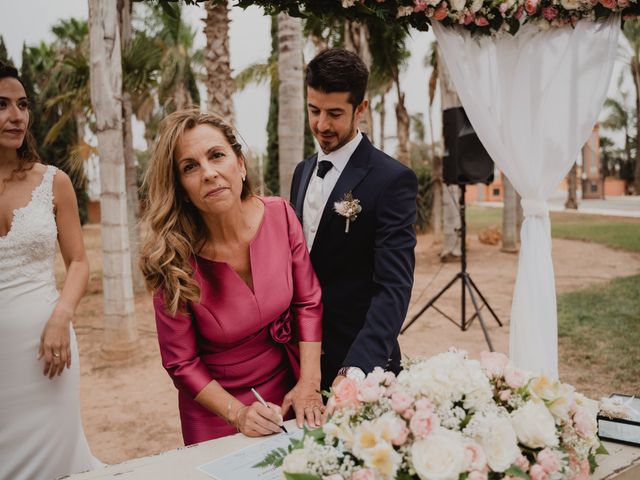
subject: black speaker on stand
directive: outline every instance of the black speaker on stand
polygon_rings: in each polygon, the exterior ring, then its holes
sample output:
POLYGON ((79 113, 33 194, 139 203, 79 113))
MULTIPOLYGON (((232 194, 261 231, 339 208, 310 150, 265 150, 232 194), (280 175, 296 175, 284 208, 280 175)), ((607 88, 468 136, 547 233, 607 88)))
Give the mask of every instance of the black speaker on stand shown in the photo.
POLYGON ((445 184, 454 184, 460 186, 459 208, 460 222, 461 227, 457 232, 461 239, 461 270, 403 327, 400 333, 404 333, 428 308, 432 307, 450 321, 465 331, 469 328, 474 319, 478 318, 489 349, 494 351, 491 340, 481 313, 482 308, 486 306, 500 327, 502 323, 467 271, 466 248, 466 228, 465 201, 466 185, 476 183, 492 183, 494 176, 494 163, 476 134, 463 108, 459 107, 445 110, 443 114, 443 126, 445 145, 445 155, 443 159, 443 179, 445 184), (458 322, 438 308, 435 303, 457 280, 461 280, 461 318, 458 322), (466 295, 468 291, 475 312, 468 320, 466 317, 466 295), (482 301, 481 305, 478 300, 482 301))

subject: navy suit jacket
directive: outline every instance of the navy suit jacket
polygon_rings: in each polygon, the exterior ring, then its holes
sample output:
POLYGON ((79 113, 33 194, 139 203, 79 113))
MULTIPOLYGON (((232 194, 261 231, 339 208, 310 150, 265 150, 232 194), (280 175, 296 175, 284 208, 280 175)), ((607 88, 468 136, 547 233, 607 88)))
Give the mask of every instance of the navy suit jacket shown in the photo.
MULTIPOLYGON (((374 147, 364 135, 361 141, 342 172, 325 206, 310 255, 312 263, 321 284, 324 309, 322 370, 323 388, 329 387, 341 366, 357 366, 367 373, 379 366, 398 373, 401 357, 397 336, 406 316, 413 283, 416 209, 417 179, 413 171, 374 147), (348 191, 359 201, 362 209, 356 220, 350 223, 349 232, 345 232, 346 219, 334 211, 334 203, 340 201, 348 191)), ((296 168, 292 180, 291 201, 301 222, 304 215, 303 207, 305 194, 317 159, 317 153, 302 162, 296 168)))

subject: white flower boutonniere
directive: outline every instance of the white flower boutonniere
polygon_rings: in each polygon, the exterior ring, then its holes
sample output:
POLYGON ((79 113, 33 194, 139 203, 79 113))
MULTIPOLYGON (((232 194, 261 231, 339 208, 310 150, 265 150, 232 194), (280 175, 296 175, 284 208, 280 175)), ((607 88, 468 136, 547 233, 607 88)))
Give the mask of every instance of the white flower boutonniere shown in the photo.
POLYGON ((343 198, 340 202, 334 202, 334 208, 335 212, 342 216, 346 218, 345 233, 349 232, 350 223, 356 220, 358 215, 362 210, 359 199, 354 199, 352 192, 346 192, 343 198))

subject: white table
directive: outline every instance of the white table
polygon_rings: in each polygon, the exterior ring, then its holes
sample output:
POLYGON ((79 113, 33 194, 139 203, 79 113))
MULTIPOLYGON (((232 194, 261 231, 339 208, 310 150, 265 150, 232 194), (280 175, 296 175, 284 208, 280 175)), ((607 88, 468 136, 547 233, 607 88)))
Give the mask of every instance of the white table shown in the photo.
MULTIPOLYGON (((248 438, 241 434, 235 435, 205 442, 188 447, 183 447, 156 455, 131 460, 115 465, 106 466, 95 470, 66 477, 70 480, 104 480, 108 479, 117 480, 206 480, 212 478, 196 469, 201 465, 240 449, 263 440, 262 438, 248 438)), ((640 480, 640 449, 615 443, 605 442, 605 446, 611 455, 598 457, 599 467, 592 478, 596 480, 640 480)), ((286 423, 293 427, 295 421, 291 420, 286 423)), ((228 480, 243 480, 234 478, 228 480)))

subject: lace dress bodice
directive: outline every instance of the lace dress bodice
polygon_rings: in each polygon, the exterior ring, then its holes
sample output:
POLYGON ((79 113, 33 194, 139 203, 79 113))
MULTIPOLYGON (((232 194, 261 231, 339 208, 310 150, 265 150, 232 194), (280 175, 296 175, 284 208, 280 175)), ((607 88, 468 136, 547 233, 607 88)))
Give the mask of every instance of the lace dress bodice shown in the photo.
POLYGON ((0 237, 0 288, 25 281, 37 281, 55 286, 54 263, 56 250, 57 228, 53 208, 53 179, 57 169, 53 166, 47 166, 42 181, 32 192, 31 200, 26 206, 14 210, 10 229, 5 236, 0 237))

